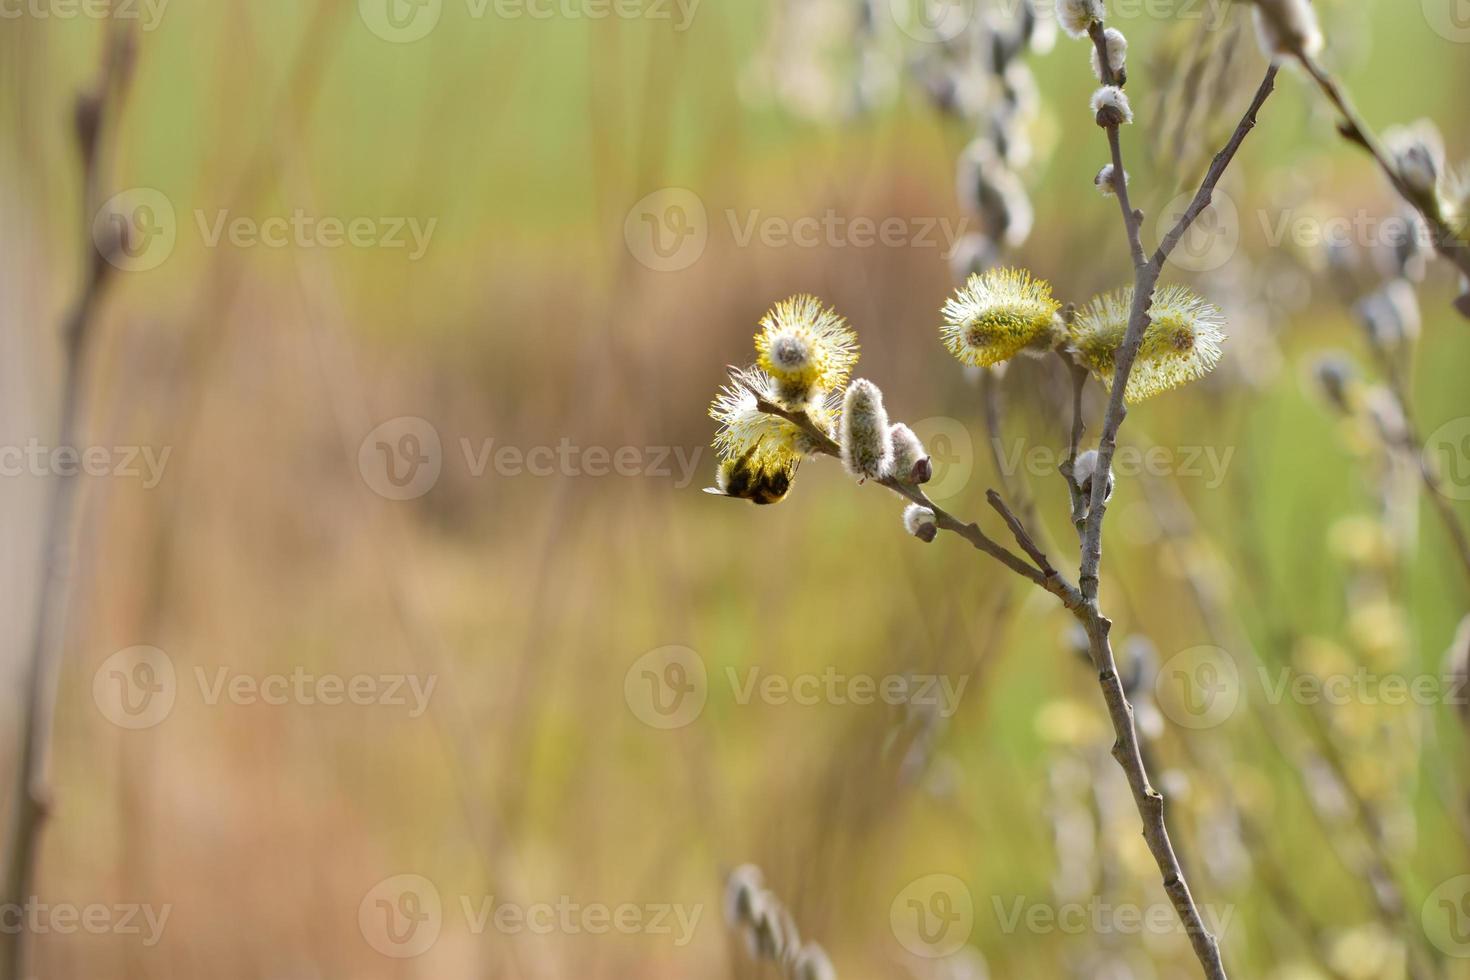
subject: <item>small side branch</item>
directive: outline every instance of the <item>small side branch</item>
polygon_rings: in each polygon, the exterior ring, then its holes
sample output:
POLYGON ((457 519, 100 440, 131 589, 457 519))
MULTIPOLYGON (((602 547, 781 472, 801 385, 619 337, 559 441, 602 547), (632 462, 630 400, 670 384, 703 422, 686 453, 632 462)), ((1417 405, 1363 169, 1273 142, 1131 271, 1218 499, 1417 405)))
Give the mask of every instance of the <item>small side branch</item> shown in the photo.
MULTIPOLYGON (((1303 54, 1298 57, 1305 70, 1336 109, 1340 117, 1339 130, 1343 137, 1371 155, 1398 194, 1417 211, 1429 227, 1436 251, 1455 266, 1465 277, 1470 278, 1470 246, 1451 229, 1437 212, 1427 207, 1421 197, 1412 191, 1370 128, 1358 113, 1338 82, 1311 56, 1303 54)), ((1469 318, 1470 312, 1463 298, 1458 308, 1469 318)))

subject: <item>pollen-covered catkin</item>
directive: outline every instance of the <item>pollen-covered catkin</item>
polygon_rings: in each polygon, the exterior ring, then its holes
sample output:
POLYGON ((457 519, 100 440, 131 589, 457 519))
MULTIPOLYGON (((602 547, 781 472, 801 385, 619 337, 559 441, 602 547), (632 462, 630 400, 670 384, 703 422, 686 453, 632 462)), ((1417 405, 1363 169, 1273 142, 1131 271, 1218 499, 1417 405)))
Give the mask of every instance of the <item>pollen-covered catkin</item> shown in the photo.
POLYGON ((911 535, 927 543, 933 541, 937 535, 938 530, 934 511, 918 504, 910 504, 903 513, 903 519, 905 530, 911 535))
POLYGON ((893 446, 889 423, 881 392, 873 383, 864 379, 856 379, 850 384, 845 395, 841 421, 840 444, 842 462, 849 473, 859 480, 881 478, 892 468, 893 446))
POLYGON ((893 447, 893 468, 892 475, 899 480, 916 484, 927 483, 932 477, 932 464, 929 456, 919 437, 904 423, 895 423, 889 428, 893 447))

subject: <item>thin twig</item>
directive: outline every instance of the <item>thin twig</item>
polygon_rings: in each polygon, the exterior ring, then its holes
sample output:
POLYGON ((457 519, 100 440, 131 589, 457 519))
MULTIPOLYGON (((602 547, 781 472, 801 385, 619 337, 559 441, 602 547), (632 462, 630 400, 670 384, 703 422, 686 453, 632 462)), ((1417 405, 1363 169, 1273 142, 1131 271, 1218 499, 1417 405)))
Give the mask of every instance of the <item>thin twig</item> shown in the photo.
MULTIPOLYGON (((1470 246, 1450 229, 1439 214, 1425 205, 1423 199, 1410 188, 1371 129, 1360 116, 1342 88, 1326 69, 1308 54, 1298 54, 1300 63, 1340 114, 1339 131, 1344 138, 1362 148, 1372 156, 1398 194, 1418 212, 1429 227, 1434 246, 1440 255, 1455 265, 1464 276, 1470 279, 1470 246)), ((1461 312, 1470 318, 1470 309, 1461 308, 1461 312)))
POLYGON ((1403 431, 1395 438, 1392 433, 1381 433, 1390 450, 1396 450, 1411 458, 1413 466, 1425 488, 1428 501, 1447 532, 1460 566, 1470 581, 1470 537, 1444 491, 1441 475, 1426 450, 1426 445, 1416 421, 1416 414, 1409 398, 1409 387, 1389 352, 1374 337, 1370 329, 1370 347, 1379 363, 1389 390, 1398 404, 1403 422, 1403 431))
MULTIPOLYGON (((53 474, 52 492, 47 502, 38 591, 25 676, 21 744, 16 775, 3 898, 6 909, 24 908, 31 900, 42 830, 52 807, 47 768, 62 644, 78 483, 76 472, 53 474)), ((131 34, 120 30, 109 39, 95 90, 82 94, 76 102, 76 134, 82 169, 83 233, 87 257, 82 284, 60 330, 64 361, 59 400, 57 446, 75 447, 84 390, 84 376, 97 306, 125 241, 126 232, 108 222, 104 232, 117 238, 96 240, 91 221, 97 212, 103 154, 100 142, 127 86, 133 53, 131 34)), ((31 934, 24 928, 0 936, 0 977, 13 980, 26 974, 31 934)))
MULTIPOLYGON (((1164 798, 1152 787, 1143 760, 1132 711, 1122 687, 1109 638, 1111 622, 1102 615, 1098 603, 1103 521, 1107 504, 1107 486, 1119 430, 1128 412, 1123 396, 1147 326, 1153 292, 1167 260, 1179 240, 1208 205, 1216 186, 1256 122, 1257 114, 1273 89, 1278 68, 1270 66, 1253 100, 1225 147, 1217 154, 1194 199, 1150 259, 1144 260, 1139 233, 1143 215, 1129 206, 1117 126, 1107 127, 1114 163, 1114 188, 1119 198, 1135 270, 1134 298, 1125 338, 1117 354, 1115 374, 1098 445, 1099 458, 1086 523, 1080 535, 1082 554, 1078 578, 1087 613, 1079 617, 1088 632, 1091 651, 1118 738, 1112 753, 1126 773, 1144 824, 1144 836, 1162 875, 1164 884, 1208 980, 1227 980, 1217 940, 1205 927, 1171 842, 1164 817, 1164 798)), ((1102 24, 1094 24, 1090 31, 1107 82, 1112 81, 1102 24)))

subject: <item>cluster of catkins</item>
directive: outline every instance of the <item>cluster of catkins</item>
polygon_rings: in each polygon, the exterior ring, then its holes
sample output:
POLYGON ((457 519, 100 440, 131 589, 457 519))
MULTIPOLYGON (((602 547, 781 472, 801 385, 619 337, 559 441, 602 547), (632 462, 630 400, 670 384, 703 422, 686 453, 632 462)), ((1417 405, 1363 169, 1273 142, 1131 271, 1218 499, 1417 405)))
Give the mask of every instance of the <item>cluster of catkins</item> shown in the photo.
MULTIPOLYGON (((731 379, 712 404, 710 414, 721 425, 714 444, 721 460, 713 493, 770 505, 785 497, 802 458, 823 448, 802 425, 769 409, 803 417, 823 436, 837 441, 844 466, 857 479, 891 480, 911 486, 927 482, 932 476, 932 463, 919 438, 905 423, 890 423, 880 390, 870 380, 848 380, 858 358, 857 339, 843 318, 812 296, 800 295, 776 305, 763 319, 755 341, 757 364, 732 371, 731 379)), ((908 520, 915 535, 931 541, 935 533, 933 512, 925 508, 910 508, 917 512, 908 520)))
POLYGON ((829 958, 819 944, 802 941, 793 917, 774 894, 764 887, 764 879, 759 867, 747 864, 734 869, 726 879, 725 912, 727 925, 742 936, 752 957, 776 964, 788 980, 836 980, 836 972, 829 958))
POLYGON ((1030 235, 1034 219, 1033 205, 1017 172, 1033 164, 1034 151, 1027 133, 1040 107, 1034 77, 1022 57, 1028 50, 1047 51, 1055 39, 1054 24, 1038 16, 1030 1, 1023 0, 1010 23, 998 16, 974 19, 969 30, 945 45, 929 45, 914 69, 937 109, 968 121, 976 135, 960 154, 956 167, 959 204, 976 230, 966 234, 955 246, 950 259, 957 281, 997 263, 1009 251, 1020 247, 1030 235))
MULTIPOLYGON (((802 458, 825 448, 811 430, 837 442, 844 466, 853 477, 916 486, 929 481, 933 467, 920 439, 906 424, 890 422, 881 391, 870 380, 848 380, 858 358, 857 339, 843 318, 814 297, 801 295, 778 304, 763 319, 755 340, 757 364, 732 370, 730 381, 712 403, 710 414, 721 425, 713 443, 721 460, 713 493, 770 505, 786 497, 802 458)), ((1019 269, 1001 268, 974 275, 945 304, 940 336, 957 359, 968 366, 992 366, 1022 353, 1041 354, 1065 348, 1089 368, 1103 385, 1111 387, 1117 352, 1125 339, 1132 302, 1132 288, 1101 296, 1070 318, 1064 318, 1048 284, 1019 269)), ((1124 395, 1130 401, 1138 401, 1205 375, 1218 363, 1222 335, 1220 311, 1180 286, 1159 289, 1124 395)), ((930 542, 937 532, 935 513, 915 504, 905 513, 905 525, 912 535, 930 542)))

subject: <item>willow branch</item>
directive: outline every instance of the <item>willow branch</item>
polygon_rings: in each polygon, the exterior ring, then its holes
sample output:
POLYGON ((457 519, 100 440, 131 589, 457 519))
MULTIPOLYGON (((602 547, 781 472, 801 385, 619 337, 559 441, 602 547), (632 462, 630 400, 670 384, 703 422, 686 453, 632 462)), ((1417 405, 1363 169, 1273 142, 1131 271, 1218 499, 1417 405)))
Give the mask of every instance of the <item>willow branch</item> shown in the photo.
MULTIPOLYGON (((899 480, 890 475, 872 481, 933 512, 938 528, 958 535, 1018 575, 1056 594, 1058 589, 1075 592, 1074 588, 1059 578, 1049 579, 1044 572, 990 538, 976 524, 960 520, 930 500, 919 486, 899 480)), ((756 400, 757 408, 762 412, 782 418, 796 426, 805 434, 817 454, 841 458, 840 446, 803 412, 788 410, 768 400, 757 390, 747 387, 756 400)))
MULTIPOLYGON (((1119 430, 1128 412, 1123 396, 1147 326, 1154 290, 1169 255, 1183 235, 1208 205, 1216 186, 1256 122, 1257 114, 1274 87, 1277 67, 1271 66, 1230 140, 1215 158, 1193 200, 1151 259, 1144 259, 1138 232, 1143 216, 1129 205, 1116 125, 1107 127, 1114 161, 1114 185, 1122 210, 1135 269, 1134 297, 1125 338, 1118 353, 1115 374, 1098 445, 1099 459, 1086 521, 1079 535, 1082 552, 1078 581, 1085 600, 1079 619, 1087 629, 1091 653, 1118 737, 1112 753, 1125 772, 1144 826, 1142 832, 1163 878, 1163 884, 1188 935, 1195 954, 1208 980, 1227 980, 1217 939, 1205 926, 1171 842, 1164 815, 1164 799, 1150 784, 1130 706, 1122 687, 1109 637, 1111 623, 1100 613, 1098 598, 1103 522, 1106 513, 1107 485, 1119 430)), ((1094 23, 1090 31, 1107 84, 1112 82, 1102 25, 1094 23)))
MULTIPOLYGON (((1436 251, 1458 268, 1463 275, 1470 279, 1470 246, 1450 229, 1436 209, 1426 206, 1422 195, 1416 194, 1408 185, 1371 129, 1360 116, 1338 82, 1311 56, 1301 53, 1298 58, 1304 68, 1335 108, 1340 116, 1339 131, 1344 138, 1365 150, 1374 159, 1397 193, 1419 213, 1429 228, 1436 251)), ((1461 312, 1470 318, 1470 310, 1462 297, 1461 312)))

